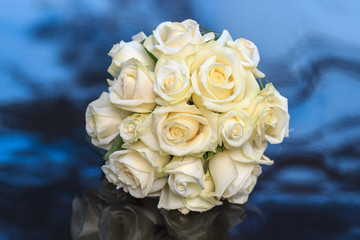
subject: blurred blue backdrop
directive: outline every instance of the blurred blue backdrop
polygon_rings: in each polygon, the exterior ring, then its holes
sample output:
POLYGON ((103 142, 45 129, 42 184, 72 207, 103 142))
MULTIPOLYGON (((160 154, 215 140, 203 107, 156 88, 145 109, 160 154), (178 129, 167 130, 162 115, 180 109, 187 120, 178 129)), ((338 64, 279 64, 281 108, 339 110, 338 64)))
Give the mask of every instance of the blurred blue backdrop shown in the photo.
POLYGON ((273 167, 266 167, 249 201, 257 206, 269 221, 258 230, 245 235, 251 239, 360 239, 360 14, 360 1, 355 0, 299 1, 271 1, 261 0, 245 1, 227 0, 219 1, 199 0, 195 1, 135 0, 130 1, 110 0, 97 1, 93 0, 22 0, 12 1, 0 0, 0 223, 0 239, 69 239, 69 225, 71 213, 71 200, 85 188, 96 188, 100 178, 102 160, 86 142, 84 114, 87 104, 106 90, 107 67, 112 59, 106 55, 113 45, 121 40, 129 41, 133 35, 143 30, 148 35, 162 21, 181 21, 190 17, 206 27, 215 31, 229 30, 234 39, 241 37, 251 40, 258 46, 261 57, 259 68, 283 95, 289 99, 291 136, 281 144, 269 147, 266 154, 276 161, 273 167))

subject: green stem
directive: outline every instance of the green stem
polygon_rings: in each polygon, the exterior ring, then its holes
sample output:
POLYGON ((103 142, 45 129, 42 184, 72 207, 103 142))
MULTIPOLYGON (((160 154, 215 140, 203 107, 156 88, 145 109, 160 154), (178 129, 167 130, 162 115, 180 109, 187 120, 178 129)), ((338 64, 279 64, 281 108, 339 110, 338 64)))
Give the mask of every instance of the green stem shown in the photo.
POLYGON ((261 90, 264 89, 263 82, 262 83, 262 78, 259 78, 260 88, 261 90))

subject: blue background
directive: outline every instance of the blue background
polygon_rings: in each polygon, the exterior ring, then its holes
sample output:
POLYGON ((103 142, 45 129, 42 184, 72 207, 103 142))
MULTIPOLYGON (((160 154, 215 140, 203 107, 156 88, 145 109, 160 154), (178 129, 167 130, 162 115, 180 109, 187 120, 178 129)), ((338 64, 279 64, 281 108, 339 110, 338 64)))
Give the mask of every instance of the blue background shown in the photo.
POLYGON ((139 0, 127 1, 105 0, 70 1, 21 0, 11 1, 0 0, 0 239, 69 239, 69 229, 72 199, 84 189, 97 187, 100 177, 102 160, 86 141, 84 114, 87 104, 98 97, 102 91, 106 91, 107 68, 112 60, 107 54, 113 45, 121 40, 129 41, 134 34, 143 31, 148 35, 163 21, 180 21, 189 18, 214 31, 228 29, 234 39, 241 37, 251 40, 258 46, 261 57, 259 68, 283 95, 289 99, 290 125, 290 137, 279 145, 270 146, 266 154, 275 161, 274 167, 266 167, 249 201, 257 206, 267 220, 266 224, 259 226, 260 230, 245 235, 250 239, 360 239, 360 1, 354 0, 301 1, 269 0, 240 1, 231 0, 215 1, 202 0, 192 1, 139 0))

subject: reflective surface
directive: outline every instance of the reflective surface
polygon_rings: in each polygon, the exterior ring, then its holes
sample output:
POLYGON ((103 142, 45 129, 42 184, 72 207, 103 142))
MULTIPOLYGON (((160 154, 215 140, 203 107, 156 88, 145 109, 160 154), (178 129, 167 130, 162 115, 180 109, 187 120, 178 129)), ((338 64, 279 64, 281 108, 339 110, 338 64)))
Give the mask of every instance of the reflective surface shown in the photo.
MULTIPOLYGON (((78 206, 88 202, 81 191, 97 188, 101 174, 102 159, 85 140, 84 115, 87 104, 106 90, 107 69, 111 59, 106 54, 117 41, 129 39, 141 30, 148 34, 163 20, 181 21, 191 17, 208 28, 218 31, 227 28, 235 38, 244 37, 253 41, 258 47, 261 55, 260 68, 279 91, 289 99, 291 137, 281 144, 269 147, 266 153, 276 164, 265 168, 244 210, 246 216, 239 225, 222 225, 223 208, 213 210, 204 223, 210 234, 224 233, 224 239, 360 239, 360 34, 358 30, 360 19, 360 2, 356 0, 302 1, 238 1, 234 0, 216 1, 174 1, 152 0, 120 1, 111 0, 97 1, 18 0, 14 1, 0 1, 0 131, 0 239, 71 239, 70 230, 73 198, 79 196, 78 206)), ((147 235, 176 236, 176 231, 169 231, 163 211, 142 212, 138 220, 128 216, 128 224, 139 221, 145 226, 156 226, 136 231, 136 227, 127 229, 147 235)), ((140 202, 123 204, 103 204, 108 219, 119 218, 116 212, 125 211, 133 216, 145 206, 140 202)), ((103 226, 119 223, 108 220, 103 226)))
POLYGON ((241 224, 247 224, 249 228, 248 231, 255 227, 256 221, 263 222, 263 217, 259 209, 250 205, 245 207, 238 205, 225 203, 224 205, 203 213, 191 213, 186 216, 177 211, 167 211, 156 207, 158 200, 154 198, 137 199, 133 198, 128 194, 121 191, 117 191, 113 185, 105 179, 100 183, 98 191, 85 191, 82 198, 76 197, 73 201, 73 212, 71 224, 71 232, 74 239, 168 239, 228 239, 232 236, 240 236, 232 232, 237 230, 241 224))
POLYGON ((359 222, 353 216, 360 213, 354 209, 350 210, 355 205, 345 207, 340 204, 309 205, 305 202, 299 203, 279 203, 275 201, 262 205, 262 209, 251 203, 243 205, 231 204, 225 201, 223 205, 215 207, 209 211, 202 213, 191 212, 187 215, 182 215, 178 210, 168 211, 157 208, 158 199, 154 198, 135 199, 121 190, 116 190, 116 187, 104 178, 100 183, 97 191, 92 190, 84 191, 81 197, 75 197, 72 203, 71 235, 75 240, 94 239, 110 240, 123 239, 214 239, 218 240, 223 239, 357 239, 358 235, 357 229, 359 222))

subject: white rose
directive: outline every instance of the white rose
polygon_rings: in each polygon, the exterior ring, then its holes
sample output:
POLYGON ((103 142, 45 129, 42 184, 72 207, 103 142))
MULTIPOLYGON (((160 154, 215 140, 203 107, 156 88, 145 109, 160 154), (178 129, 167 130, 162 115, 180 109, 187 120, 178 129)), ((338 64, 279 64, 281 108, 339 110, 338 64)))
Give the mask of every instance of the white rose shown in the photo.
POLYGON ((282 142, 284 137, 288 137, 289 133, 289 121, 290 117, 288 113, 288 106, 287 99, 279 94, 279 93, 270 82, 258 95, 253 101, 247 110, 253 118, 256 124, 254 141, 259 147, 265 139, 272 144, 277 144, 282 142))
POLYGON ((108 180, 119 188, 123 188, 124 191, 129 193, 136 198, 143 198, 147 196, 157 196, 166 183, 167 179, 166 177, 159 177, 159 173, 162 169, 170 160, 170 156, 160 156, 159 153, 152 151, 140 141, 130 146, 127 150, 116 151, 110 155, 109 160, 102 168, 108 180))
POLYGON ((222 202, 217 200, 213 195, 215 188, 215 186, 210 174, 207 174, 205 178, 204 185, 204 189, 195 197, 181 197, 173 192, 167 185, 162 189, 158 205, 158 208, 163 208, 167 210, 173 210, 178 209, 182 214, 187 214, 191 211, 202 212, 207 211, 215 206, 223 204, 222 202))
POLYGON ((187 100, 191 97, 192 91, 189 71, 186 64, 185 60, 183 58, 175 57, 161 56, 157 62, 155 70, 155 77, 154 90, 160 98, 155 99, 157 103, 161 105, 175 104, 181 101, 187 100))
POLYGON ((144 65, 135 59, 131 59, 121 63, 121 70, 118 77, 114 82, 109 88, 109 97, 111 102, 115 105, 121 109, 133 112, 140 112, 138 113, 150 112, 154 109, 156 105, 155 101, 156 95, 153 89, 154 79, 153 72, 148 71, 144 66, 144 65))
POLYGON ((228 47, 222 46, 214 41, 210 41, 202 46, 196 54, 188 60, 190 67, 192 85, 194 90, 193 99, 194 103, 199 107, 204 106, 210 110, 218 112, 225 112, 237 107, 246 108, 259 91, 259 86, 251 71, 243 68, 238 57, 235 52, 228 47))
POLYGON ((123 120, 121 110, 115 107, 109 102, 109 98, 108 93, 103 92, 100 98, 94 101, 89 104, 86 110, 86 129, 87 133, 91 138, 92 144, 96 146, 104 149, 109 150, 115 137, 119 134, 118 128, 122 121, 123 120))
MULTIPOLYGON (((227 198, 238 196, 235 194, 241 194, 245 193, 250 194, 253 187, 253 185, 250 191, 249 186, 256 183, 256 178, 254 181, 254 174, 256 177, 260 174, 258 170, 260 166, 258 164, 250 163, 245 163, 236 161, 230 153, 230 151, 225 150, 225 151, 217 153, 209 160, 209 169, 214 181, 215 185, 215 192, 214 196, 218 197, 227 198), (254 173, 259 173, 257 175, 254 173)), ((246 199, 248 198, 243 197, 242 200, 246 199)))
POLYGON ((200 158, 190 157, 174 157, 170 163, 166 165, 163 171, 165 174, 169 174, 168 180, 168 184, 171 191, 178 195, 182 197, 194 197, 198 195, 204 188, 204 180, 203 167, 202 162, 200 158))
POLYGON ((125 143, 132 143, 138 141, 138 128, 144 121, 149 115, 150 114, 140 114, 136 113, 130 116, 129 116, 123 120, 119 127, 120 135, 122 139, 125 143))
POLYGON ((214 33, 205 34, 203 37, 200 32, 198 23, 192 20, 188 19, 180 23, 176 22, 163 22, 154 30, 152 35, 147 38, 144 43, 145 48, 150 52, 156 57, 158 58, 162 55, 175 55, 185 57, 190 55, 197 51, 197 46, 203 42, 205 42, 214 39, 214 33))
POLYGON ((231 48, 238 56, 241 62, 244 67, 249 69, 254 73, 255 77, 264 78, 265 76, 262 72, 257 69, 260 60, 260 56, 257 48, 255 44, 252 42, 246 39, 242 38, 240 38, 234 41, 233 40, 227 30, 224 30, 221 36, 217 41, 220 44, 224 46, 225 45, 231 48))
POLYGON ((253 120, 249 114, 245 111, 239 108, 233 109, 226 113, 222 113, 219 117, 218 124, 219 124, 218 131, 218 135, 219 145, 224 144, 227 149, 238 148, 243 145, 247 141, 248 141, 252 134, 255 125, 253 120))
POLYGON ((215 151, 217 144, 217 114, 211 112, 205 109, 197 109, 195 105, 188 105, 184 102, 174 105, 163 107, 157 107, 146 120, 139 131, 139 138, 153 150, 159 150, 164 154, 168 154, 176 156, 181 156, 200 153, 208 151, 215 151))
MULTIPOLYGON (((117 78, 121 70, 121 64, 124 62, 129 60, 133 58, 137 60, 150 70, 154 70, 154 62, 140 43, 136 41, 126 42, 122 41, 119 43, 114 45, 109 54, 112 58, 112 62, 109 68, 108 67, 108 72, 115 78, 117 78)), ((141 35, 138 34, 133 37, 135 39, 140 38, 141 40, 141 35)))
POLYGON ((257 164, 272 165, 273 163, 274 162, 264 155, 264 153, 268 145, 267 141, 262 142, 261 146, 257 146, 250 138, 250 140, 244 143, 240 148, 236 148, 228 150, 227 153, 232 160, 243 163, 250 163, 257 164))
POLYGON ((247 202, 250 194, 256 185, 258 176, 261 174, 262 170, 260 165, 255 165, 253 170, 249 176, 247 178, 238 192, 227 199, 230 203, 241 204, 243 204, 247 202))

